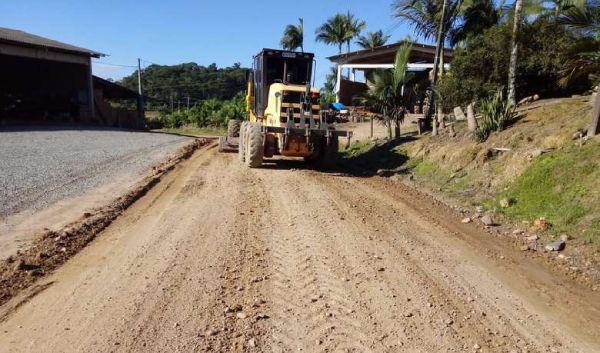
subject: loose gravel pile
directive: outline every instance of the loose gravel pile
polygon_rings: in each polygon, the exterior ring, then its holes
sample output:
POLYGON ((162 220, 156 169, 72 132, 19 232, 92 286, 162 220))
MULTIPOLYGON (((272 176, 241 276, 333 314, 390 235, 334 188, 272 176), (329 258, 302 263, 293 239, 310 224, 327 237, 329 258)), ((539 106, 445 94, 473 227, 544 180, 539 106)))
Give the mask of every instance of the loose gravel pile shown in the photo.
POLYGON ((168 154, 174 151, 193 139, 177 136, 153 133, 135 132, 114 129, 90 128, 81 129, 73 128, 46 128, 28 129, 5 129, 0 131, 0 216, 6 216, 27 209, 40 210, 60 200, 81 195, 93 188, 108 184, 116 180, 144 173, 168 154))

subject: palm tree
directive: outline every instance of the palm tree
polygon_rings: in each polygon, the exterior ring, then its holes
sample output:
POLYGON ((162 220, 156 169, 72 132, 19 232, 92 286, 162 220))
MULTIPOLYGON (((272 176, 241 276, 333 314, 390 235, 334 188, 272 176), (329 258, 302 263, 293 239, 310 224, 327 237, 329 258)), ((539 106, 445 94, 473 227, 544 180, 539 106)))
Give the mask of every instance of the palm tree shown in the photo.
POLYGON ((560 22, 570 28, 580 32, 585 36, 595 36, 597 40, 600 40, 600 0, 586 0, 583 4, 571 7, 563 12, 559 19, 560 22))
POLYGON ((304 53, 303 42, 303 19, 299 17, 299 24, 297 25, 290 24, 285 28, 283 37, 280 43, 283 49, 290 50, 296 50, 299 46, 304 53))
POLYGON ((316 41, 321 42, 332 45, 337 45, 339 54, 342 54, 342 48, 343 44, 347 41, 348 35, 348 31, 345 16, 341 14, 336 14, 335 16, 331 17, 323 24, 316 30, 316 41))
POLYGON ((394 125, 394 138, 400 138, 400 125, 404 119, 406 110, 405 109, 406 102, 404 92, 404 86, 410 84, 414 78, 414 74, 407 71, 407 66, 412 45, 409 41, 401 45, 396 54, 394 68, 387 70, 380 69, 373 72, 373 80, 368 83, 369 88, 365 95, 364 102, 373 109, 381 114, 381 118, 388 130, 388 136, 392 138, 392 125, 394 125))
POLYGON ((346 28, 346 34, 347 52, 350 52, 351 41, 360 35, 360 32, 366 27, 366 23, 364 21, 360 20, 348 11, 346 15, 344 15, 345 24, 346 28))
POLYGON ((468 5, 463 8, 460 15, 461 19, 460 24, 449 30, 448 36, 450 45, 453 47, 459 43, 464 41, 470 36, 481 34, 487 29, 499 24, 500 21, 503 15, 503 6, 496 7, 493 0, 472 0, 468 5))
POLYGON ((389 40, 390 36, 384 34, 382 30, 374 32, 368 32, 366 35, 362 35, 357 38, 356 44, 363 49, 373 49, 377 47, 385 45, 388 40, 389 40))
MULTIPOLYGON (((392 6, 394 12, 394 16, 400 19, 400 21, 406 22, 413 26, 415 35, 422 36, 425 40, 432 40, 437 37, 439 30, 443 4, 443 1, 433 0, 395 0, 392 6)), ((445 43, 447 37, 448 31, 453 28, 459 17, 463 4, 463 0, 447 0, 442 33, 442 38, 445 43)))
POLYGON ((515 3, 512 37, 510 56, 508 80, 508 94, 507 99, 510 105, 516 106, 516 99, 515 84, 516 78, 517 62, 518 44, 519 40, 518 36, 521 19, 521 13, 523 5, 523 0, 516 0, 515 3))
MULTIPOLYGON (((400 21, 406 22, 412 25, 416 35, 421 36, 426 40, 432 40, 440 37, 442 45, 447 41, 449 31, 453 29, 460 15, 463 5, 463 0, 446 0, 442 1, 436 0, 395 0, 392 6, 394 12, 394 16, 400 19, 400 21)), ((443 49, 440 56, 439 65, 442 69, 438 71, 443 74, 444 60, 443 49)))

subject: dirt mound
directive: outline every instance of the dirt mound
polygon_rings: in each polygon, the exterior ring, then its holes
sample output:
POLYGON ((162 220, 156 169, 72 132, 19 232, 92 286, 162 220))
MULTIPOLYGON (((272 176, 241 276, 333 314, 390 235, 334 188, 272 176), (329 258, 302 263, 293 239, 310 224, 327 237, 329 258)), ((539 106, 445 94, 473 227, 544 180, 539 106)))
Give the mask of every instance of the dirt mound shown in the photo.
POLYGON ((0 306, 20 291, 30 286, 39 278, 51 272, 81 250, 133 203, 145 194, 160 181, 161 177, 170 171, 180 162, 190 157, 195 150, 209 143, 207 139, 198 139, 182 148, 170 158, 153 168, 151 173, 139 182, 132 190, 105 206, 86 213, 79 219, 58 230, 48 230, 38 236, 29 249, 18 251, 16 255, 9 257, 0 264, 0 306))

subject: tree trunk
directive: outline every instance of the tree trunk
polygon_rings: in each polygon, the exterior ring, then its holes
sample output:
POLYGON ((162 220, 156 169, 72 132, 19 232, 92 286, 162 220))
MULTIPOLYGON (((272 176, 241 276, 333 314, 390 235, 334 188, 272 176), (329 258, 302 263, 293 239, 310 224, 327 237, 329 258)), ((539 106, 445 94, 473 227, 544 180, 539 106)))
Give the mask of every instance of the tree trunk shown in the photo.
POLYGON ((467 106, 467 115, 468 131, 472 132, 475 131, 478 127, 477 121, 475 117, 474 110, 474 103, 472 103, 467 106))
POLYGON ((521 19, 521 14, 522 10, 523 0, 516 0, 515 4, 514 21, 513 25, 512 42, 511 47, 509 68, 508 81, 508 94, 507 98, 510 105, 516 106, 516 94, 515 87, 517 64, 517 60, 519 36, 519 30, 521 19))
MULTIPOLYGON (((350 51, 350 48, 351 44, 349 39, 347 42, 347 53, 351 52, 350 51)), ((347 76, 349 80, 351 75, 351 70, 349 67, 347 70, 347 76)))
POLYGON ((445 127, 444 115, 441 106, 438 106, 437 109, 437 119, 439 124, 439 128, 442 129, 446 128, 445 127))
POLYGON ((437 114, 434 114, 432 117, 432 136, 437 136, 438 134, 438 127, 437 114))
MULTIPOLYGON (((445 15, 447 0, 443 0, 442 7, 442 11, 440 20, 440 24, 438 25, 438 29, 433 69, 432 75, 433 75, 430 88, 427 92, 427 96, 429 105, 424 113, 425 121, 426 125, 427 125, 432 116, 435 115, 434 92, 437 82, 440 60, 440 54, 444 55, 443 54, 443 49, 445 38, 444 27, 445 19, 445 15)), ((434 116, 432 120, 436 120, 434 116)))
POLYGON ((590 125, 588 129, 588 136, 594 136, 598 134, 600 134, 600 89, 596 94, 595 102, 594 107, 592 113, 592 120, 590 125))
POLYGON ((395 119, 395 123, 394 134, 396 139, 399 139, 401 135, 400 122, 398 119, 395 119))

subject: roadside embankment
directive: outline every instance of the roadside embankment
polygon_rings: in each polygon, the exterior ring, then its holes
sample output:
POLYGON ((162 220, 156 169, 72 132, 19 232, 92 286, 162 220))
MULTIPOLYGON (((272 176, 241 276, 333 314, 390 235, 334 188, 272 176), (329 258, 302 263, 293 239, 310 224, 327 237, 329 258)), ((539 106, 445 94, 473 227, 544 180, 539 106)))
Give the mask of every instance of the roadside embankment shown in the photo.
POLYGON ((359 141, 343 152, 346 163, 371 173, 394 178, 432 194, 454 206, 464 222, 477 222, 497 231, 514 243, 516 249, 544 259, 571 276, 581 278, 597 289, 600 278, 600 183, 600 142, 599 138, 585 139, 576 138, 576 133, 587 126, 591 109, 588 97, 578 97, 548 102, 524 111, 513 124, 503 131, 492 134, 486 142, 477 142, 468 131, 463 122, 454 123, 455 134, 451 134, 449 129, 443 129, 438 136, 406 136, 401 141, 369 140, 359 141), (565 250, 546 250, 550 242, 565 250))

